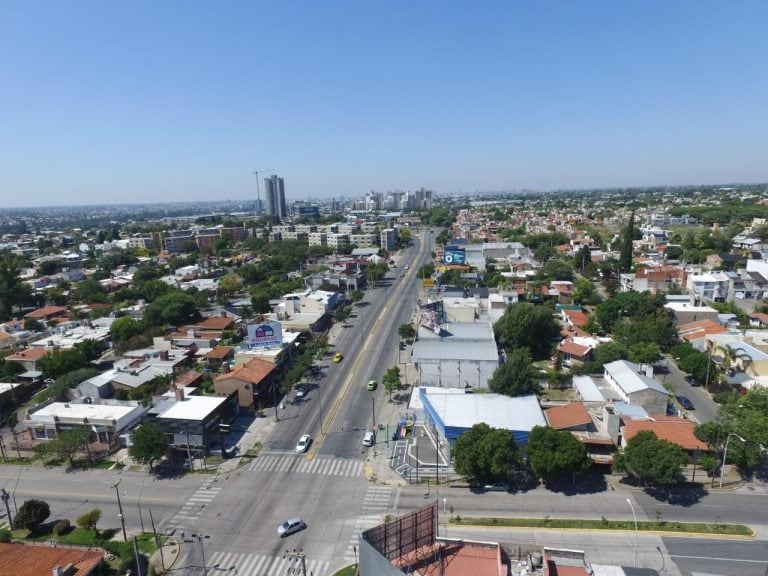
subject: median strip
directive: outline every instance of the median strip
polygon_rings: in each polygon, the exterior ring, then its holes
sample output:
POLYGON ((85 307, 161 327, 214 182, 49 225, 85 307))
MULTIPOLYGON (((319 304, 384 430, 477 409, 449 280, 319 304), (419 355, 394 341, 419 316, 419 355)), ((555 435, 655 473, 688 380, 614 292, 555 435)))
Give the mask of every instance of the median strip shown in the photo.
POLYGON ((460 526, 508 527, 525 528, 607 530, 631 531, 660 532, 706 535, 718 535, 752 537, 756 534, 753 529, 745 525, 721 523, 695 523, 668 521, 655 522, 651 521, 638 521, 636 525, 633 520, 602 520, 548 518, 474 517, 462 517, 456 516, 449 520, 450 524, 460 526))

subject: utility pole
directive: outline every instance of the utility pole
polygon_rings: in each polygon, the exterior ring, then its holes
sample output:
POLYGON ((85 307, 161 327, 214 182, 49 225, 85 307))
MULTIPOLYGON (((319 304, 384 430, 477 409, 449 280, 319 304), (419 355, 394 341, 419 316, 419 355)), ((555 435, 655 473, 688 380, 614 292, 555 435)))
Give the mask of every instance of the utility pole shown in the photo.
POLYGON ((122 480, 121 478, 116 484, 111 487, 115 489, 118 504, 119 512, 119 517, 121 522, 122 532, 124 537, 124 541, 127 542, 127 534, 125 524, 125 520, 122 507, 121 502, 119 491, 119 485, 122 480))
POLYGON ((163 547, 163 543, 161 543, 160 539, 156 531, 155 524, 153 518, 152 512, 150 507, 149 510, 149 514, 153 532, 155 539, 156 545, 160 551, 161 563, 163 571, 166 569, 164 561, 163 547))
POLYGON ((134 536, 133 541, 134 552, 135 556, 136 568, 138 576, 142 576, 140 558, 138 544, 136 535, 134 536))
POLYGON ((293 567, 293 565, 287 569, 287 574, 299 574, 302 576, 307 576, 306 567, 306 555, 301 548, 298 549, 286 550, 284 558, 288 558, 290 563, 296 562, 300 562, 300 566, 293 567))

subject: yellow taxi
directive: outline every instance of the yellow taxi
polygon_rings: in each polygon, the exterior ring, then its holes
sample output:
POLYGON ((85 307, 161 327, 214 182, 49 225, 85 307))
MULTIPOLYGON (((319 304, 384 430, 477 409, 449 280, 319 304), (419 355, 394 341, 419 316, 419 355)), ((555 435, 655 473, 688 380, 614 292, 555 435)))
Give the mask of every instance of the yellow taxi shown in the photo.
POLYGON ((341 353, 336 353, 333 359, 333 362, 336 363, 340 363, 343 359, 343 354, 341 353))

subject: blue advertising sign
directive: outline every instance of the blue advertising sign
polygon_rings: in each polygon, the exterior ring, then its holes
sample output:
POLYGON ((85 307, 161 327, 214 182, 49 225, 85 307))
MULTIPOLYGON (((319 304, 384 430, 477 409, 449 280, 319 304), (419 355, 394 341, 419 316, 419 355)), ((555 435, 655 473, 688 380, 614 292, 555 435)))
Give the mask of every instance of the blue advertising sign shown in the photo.
POLYGON ((462 265, 466 264, 465 250, 455 249, 446 249, 443 256, 443 262, 446 264, 458 264, 462 265))

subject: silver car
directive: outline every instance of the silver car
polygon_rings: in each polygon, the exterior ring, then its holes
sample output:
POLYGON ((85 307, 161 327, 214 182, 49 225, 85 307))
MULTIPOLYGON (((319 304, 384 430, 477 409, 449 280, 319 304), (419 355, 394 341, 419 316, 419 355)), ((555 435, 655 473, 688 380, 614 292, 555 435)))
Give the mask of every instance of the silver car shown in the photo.
POLYGON ((277 533, 281 538, 286 537, 294 533, 302 530, 308 527, 301 517, 296 517, 287 520, 277 528, 277 533))

